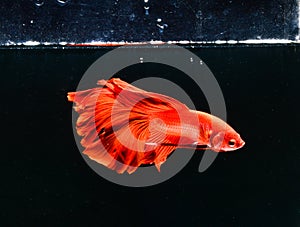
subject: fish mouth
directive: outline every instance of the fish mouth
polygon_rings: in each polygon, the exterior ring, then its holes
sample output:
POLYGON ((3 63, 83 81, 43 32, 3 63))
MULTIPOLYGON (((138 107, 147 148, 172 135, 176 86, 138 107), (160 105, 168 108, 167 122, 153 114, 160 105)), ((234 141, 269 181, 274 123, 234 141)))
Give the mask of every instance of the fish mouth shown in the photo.
POLYGON ((239 148, 241 148, 245 145, 245 141, 241 140, 239 148))

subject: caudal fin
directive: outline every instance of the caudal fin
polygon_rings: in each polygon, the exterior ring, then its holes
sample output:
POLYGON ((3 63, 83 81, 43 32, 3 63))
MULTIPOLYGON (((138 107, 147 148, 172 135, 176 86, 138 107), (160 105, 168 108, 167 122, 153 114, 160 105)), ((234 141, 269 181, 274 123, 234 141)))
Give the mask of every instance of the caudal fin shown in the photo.
MULTIPOLYGON (((153 149, 146 149, 146 144, 151 137, 149 129, 149 120, 160 113, 176 111, 174 109, 174 105, 180 108, 188 111, 187 107, 176 100, 169 97, 154 93, 148 92, 133 86, 119 79, 112 79, 108 81, 102 80, 98 81, 98 85, 104 86, 82 91, 68 93, 68 100, 75 103, 74 108, 79 114, 76 126, 78 134, 83 137, 81 141, 82 146, 85 148, 83 152, 91 159, 120 173, 127 172, 132 173, 142 164, 155 164, 159 170, 161 164, 165 161, 167 157, 176 147, 153 147, 153 149)), ((157 134, 154 139, 159 138, 157 134)), ((151 141, 154 145, 156 141, 151 141)))

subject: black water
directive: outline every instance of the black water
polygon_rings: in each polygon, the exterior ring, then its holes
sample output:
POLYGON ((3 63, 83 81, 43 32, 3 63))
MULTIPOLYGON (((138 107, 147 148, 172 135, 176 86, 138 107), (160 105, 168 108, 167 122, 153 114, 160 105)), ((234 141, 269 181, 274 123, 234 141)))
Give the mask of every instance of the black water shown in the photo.
MULTIPOLYGON (((279 47, 209 48, 191 49, 208 65, 220 84, 227 106, 228 121, 242 136, 246 142, 246 146, 240 150, 229 154, 220 154, 210 168, 203 173, 198 173, 198 166, 202 156, 201 152, 197 153, 183 170, 174 177, 164 183, 146 188, 128 188, 111 183, 100 177, 85 163, 77 149, 72 132, 71 112, 72 104, 66 101, 66 92, 74 90, 86 69, 108 50, 0 50, 1 82, 1 134, 2 148, 1 167, 2 183, 0 189, 1 212, 0 222, 2 226, 30 224, 36 226, 211 226, 300 226, 300 205, 299 100, 299 90, 300 48, 292 46, 279 47)), ((144 65, 127 71, 126 79, 133 80, 137 75, 169 77, 179 72, 166 67, 144 65)), ((187 80, 176 81, 186 88, 192 87, 187 80)), ((204 100, 198 100, 197 108, 207 108, 204 100)), ((197 95, 190 91, 191 96, 197 95)))

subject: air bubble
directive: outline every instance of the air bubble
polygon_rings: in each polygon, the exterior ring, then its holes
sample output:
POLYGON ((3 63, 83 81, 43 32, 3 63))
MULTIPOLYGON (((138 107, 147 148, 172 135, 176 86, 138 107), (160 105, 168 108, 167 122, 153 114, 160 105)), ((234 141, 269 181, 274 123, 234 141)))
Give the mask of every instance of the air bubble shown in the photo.
POLYGON ((179 8, 179 4, 177 0, 175 0, 173 4, 175 8, 179 8))
POLYGON ((151 7, 147 6, 144 6, 145 11, 145 15, 149 15, 149 8, 151 7))
POLYGON ((42 0, 35 0, 35 5, 39 7, 43 6, 44 5, 44 1, 42 0))
POLYGON ((143 57, 140 57, 139 61, 140 59, 140 63, 143 63, 144 61, 143 57))
POLYGON ((107 31, 103 31, 103 35, 106 39, 109 35, 109 32, 107 31))
POLYGON ((131 21, 134 21, 136 16, 133 12, 129 17, 130 22, 131 21))
POLYGON ((162 19, 160 18, 158 18, 157 21, 157 27, 159 28, 159 32, 162 33, 164 32, 164 29, 168 27, 168 24, 162 23, 162 19))
POLYGON ((195 61, 194 60, 191 56, 190 61, 191 63, 195 61))
POLYGON ((70 0, 57 0, 57 3, 61 6, 63 6, 67 4, 67 2, 68 4, 70 0))
POLYGON ((199 65, 203 65, 203 61, 201 59, 199 63, 201 64, 199 65))

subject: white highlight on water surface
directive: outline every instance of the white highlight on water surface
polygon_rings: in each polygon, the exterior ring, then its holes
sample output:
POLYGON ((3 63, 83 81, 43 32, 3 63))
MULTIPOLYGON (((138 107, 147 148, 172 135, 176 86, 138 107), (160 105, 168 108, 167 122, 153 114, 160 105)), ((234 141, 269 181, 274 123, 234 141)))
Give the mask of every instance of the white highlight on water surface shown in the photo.
POLYGON ((229 44, 237 44, 239 42, 235 40, 230 40, 226 42, 229 44))
POLYGON ((220 40, 216 40, 215 43, 218 44, 226 44, 227 42, 228 41, 220 40))
POLYGON ((21 44, 24 44, 22 45, 29 46, 36 46, 42 44, 40 42, 36 41, 27 41, 21 44))
POLYGON ((293 43, 293 41, 292 40, 280 39, 263 39, 265 40, 257 39, 248 39, 250 40, 239 41, 239 43, 246 44, 284 44, 293 43))
POLYGON ((167 44, 194 45, 196 44, 201 45, 214 44, 218 45, 231 44, 231 45, 238 44, 252 45, 261 44, 270 44, 268 45, 277 44, 300 44, 299 35, 294 40, 280 39, 253 39, 237 41, 238 40, 231 40, 227 41, 223 40, 211 41, 190 41, 186 40, 178 41, 169 41, 165 42, 160 40, 154 40, 142 42, 132 42, 124 41, 116 42, 112 42, 94 41, 82 43, 68 42, 43 42, 35 41, 31 40, 23 42, 15 42, 8 40, 3 46, 23 46, 21 45, 30 46, 35 46, 39 45, 44 46, 55 45, 59 45, 63 46, 68 45, 75 45, 98 46, 111 46, 134 45, 146 45, 144 44, 159 45, 167 44))

